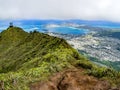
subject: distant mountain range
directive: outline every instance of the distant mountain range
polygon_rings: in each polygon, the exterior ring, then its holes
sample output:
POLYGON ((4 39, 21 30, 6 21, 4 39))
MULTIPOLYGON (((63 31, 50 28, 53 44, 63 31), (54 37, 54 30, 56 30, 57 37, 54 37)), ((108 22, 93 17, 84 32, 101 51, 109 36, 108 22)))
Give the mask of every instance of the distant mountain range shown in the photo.
POLYGON ((0 20, 0 25, 8 25, 8 23, 12 21, 12 22, 16 23, 16 25, 22 24, 25 25, 36 25, 51 24, 51 23, 54 24, 69 23, 83 24, 93 26, 97 26, 95 27, 100 26, 109 26, 113 27, 111 26, 118 27, 120 28, 120 22, 116 22, 106 21, 101 21, 97 20, 99 21, 95 20, 97 21, 85 20, 0 20))

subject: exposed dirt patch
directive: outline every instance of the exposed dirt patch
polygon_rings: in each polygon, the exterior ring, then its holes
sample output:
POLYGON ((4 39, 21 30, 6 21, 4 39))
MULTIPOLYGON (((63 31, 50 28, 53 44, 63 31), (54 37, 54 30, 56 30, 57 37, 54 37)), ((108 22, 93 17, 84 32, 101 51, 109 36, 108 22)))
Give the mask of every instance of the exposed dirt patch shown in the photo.
POLYGON ((110 83, 106 81, 98 80, 97 78, 84 74, 84 70, 82 69, 71 69, 67 70, 63 71, 65 72, 61 72, 57 73, 51 77, 50 78, 48 81, 44 82, 35 83, 30 86, 30 90, 120 90, 118 89, 112 89, 110 83))

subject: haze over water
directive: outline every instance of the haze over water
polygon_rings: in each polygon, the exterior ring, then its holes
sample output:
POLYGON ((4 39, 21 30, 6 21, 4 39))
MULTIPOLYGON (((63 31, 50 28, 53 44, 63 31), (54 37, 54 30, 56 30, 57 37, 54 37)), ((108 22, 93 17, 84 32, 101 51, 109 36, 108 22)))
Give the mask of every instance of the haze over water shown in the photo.
MULTIPOLYGON (((120 27, 120 23, 116 23, 104 21, 91 21, 75 20, 21 20, 17 21, 18 20, 14 21, 13 20, 14 26, 17 26, 22 28, 26 31, 28 32, 31 31, 36 30, 42 32, 52 32, 64 34, 79 34, 81 35, 89 33, 89 30, 88 29, 78 28, 77 28, 73 26, 68 25, 62 26, 61 25, 65 24, 69 24, 84 25, 94 27, 106 28, 111 29, 119 29, 120 27), (59 25, 57 26, 53 26, 55 27, 51 26, 53 27, 49 26, 50 25, 59 25)), ((4 30, 9 26, 9 22, 11 21, 0 21, 0 33, 3 29, 4 30)))

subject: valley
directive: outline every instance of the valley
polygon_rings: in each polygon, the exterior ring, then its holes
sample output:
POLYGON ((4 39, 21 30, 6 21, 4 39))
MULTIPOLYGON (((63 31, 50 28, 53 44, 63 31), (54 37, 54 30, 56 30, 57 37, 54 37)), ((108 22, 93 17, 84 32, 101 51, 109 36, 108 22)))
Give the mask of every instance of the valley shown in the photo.
MULTIPOLYGON (((94 28, 90 27, 92 28, 89 28, 90 33, 89 33, 85 35, 77 35, 71 34, 73 35, 53 33, 47 33, 50 35, 55 36, 66 39, 69 44, 76 49, 82 54, 87 57, 92 61, 100 65, 101 65, 101 64, 105 66, 112 67, 115 69, 119 70, 120 66, 119 64, 120 60, 120 37, 119 39, 120 34, 120 30, 114 31, 116 30, 109 29, 111 30, 107 29, 97 28, 98 29, 94 28), (118 35, 113 35, 116 34, 118 35), (115 36, 117 37, 114 37, 115 36)), ((84 27, 85 29, 85 26, 84 27)), ((88 30, 88 27, 87 28, 88 30)))

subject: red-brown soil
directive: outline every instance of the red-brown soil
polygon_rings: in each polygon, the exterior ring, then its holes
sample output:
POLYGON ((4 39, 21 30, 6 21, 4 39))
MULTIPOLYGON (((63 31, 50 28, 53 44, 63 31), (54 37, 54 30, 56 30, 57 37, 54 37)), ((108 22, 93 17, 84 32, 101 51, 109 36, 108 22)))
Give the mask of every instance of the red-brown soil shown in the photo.
POLYGON ((83 69, 68 69, 70 70, 66 70, 62 72, 57 73, 51 77, 50 78, 48 81, 44 82, 40 82, 34 83, 30 86, 30 90, 120 90, 115 88, 114 89, 112 88, 110 83, 109 82, 104 80, 100 80, 92 76, 87 76, 89 75, 85 74, 83 69))

